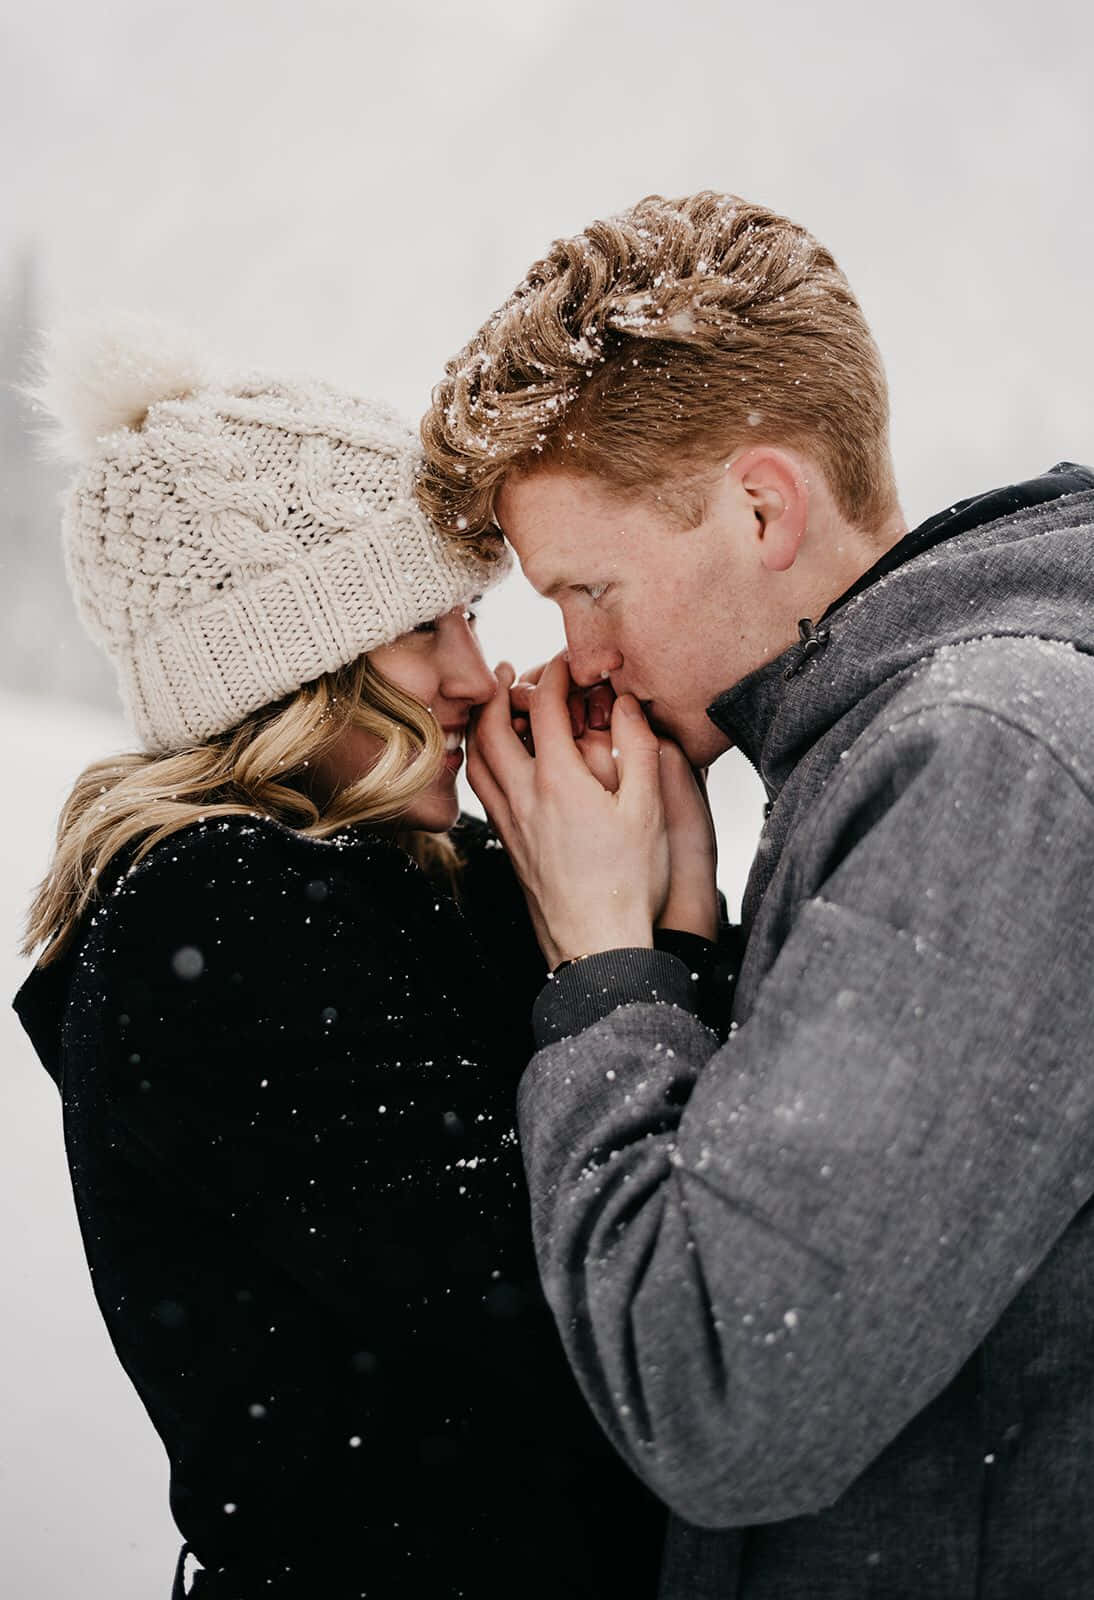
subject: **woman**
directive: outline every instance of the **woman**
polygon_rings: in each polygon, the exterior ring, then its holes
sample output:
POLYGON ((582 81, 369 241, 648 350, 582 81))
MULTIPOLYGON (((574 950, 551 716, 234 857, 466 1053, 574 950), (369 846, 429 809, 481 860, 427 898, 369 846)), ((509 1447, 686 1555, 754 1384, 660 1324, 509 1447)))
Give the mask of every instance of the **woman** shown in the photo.
POLYGON ((112 1340, 170 1456, 172 1509, 186 1541, 174 1590, 211 1600, 296 1597, 641 1595, 655 1590, 661 1513, 600 1438, 567 1371, 536 1282, 513 1114, 516 1083, 530 1052, 528 1009, 545 972, 508 864, 483 825, 457 819, 456 779, 468 715, 496 689, 476 642, 470 600, 505 570, 500 548, 441 542, 415 505, 413 436, 384 409, 316 385, 218 381, 188 357, 131 328, 57 355, 44 396, 83 455, 64 516, 69 571, 85 618, 112 658, 143 752, 97 763, 81 776, 62 814, 54 862, 33 906, 27 950, 41 953, 16 1007, 63 1099, 66 1148, 93 1285, 112 1340))

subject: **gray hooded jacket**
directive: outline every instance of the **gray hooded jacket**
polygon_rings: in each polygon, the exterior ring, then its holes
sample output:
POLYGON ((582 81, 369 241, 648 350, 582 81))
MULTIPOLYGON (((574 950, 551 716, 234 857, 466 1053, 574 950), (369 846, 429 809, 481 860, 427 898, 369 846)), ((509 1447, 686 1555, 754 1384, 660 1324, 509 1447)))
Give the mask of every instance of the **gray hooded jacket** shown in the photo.
POLYGON ((667 1600, 1001 1600, 1094 1597, 1094 955, 1094 474, 1063 466, 1039 481, 957 508, 911 535, 789 652, 726 692, 709 712, 758 767, 772 803, 744 901, 745 949, 725 1044, 697 1020, 693 978, 680 960, 659 951, 615 951, 580 962, 547 986, 536 1007, 538 1050, 520 1084, 520 1122, 541 1275, 574 1371, 592 1408, 622 1454, 673 1511, 660 1591, 667 1600))

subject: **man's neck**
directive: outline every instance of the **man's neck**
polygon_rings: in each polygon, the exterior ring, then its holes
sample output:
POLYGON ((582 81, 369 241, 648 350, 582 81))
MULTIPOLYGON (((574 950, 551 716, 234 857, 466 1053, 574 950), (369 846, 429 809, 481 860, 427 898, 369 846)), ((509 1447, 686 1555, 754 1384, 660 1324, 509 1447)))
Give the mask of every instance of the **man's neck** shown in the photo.
POLYGON ((816 529, 814 538, 810 541, 809 568, 802 573, 802 593, 804 605, 799 614, 816 620, 907 534, 907 523, 898 504, 878 528, 866 531, 853 525, 836 515, 827 520, 827 525, 816 529))

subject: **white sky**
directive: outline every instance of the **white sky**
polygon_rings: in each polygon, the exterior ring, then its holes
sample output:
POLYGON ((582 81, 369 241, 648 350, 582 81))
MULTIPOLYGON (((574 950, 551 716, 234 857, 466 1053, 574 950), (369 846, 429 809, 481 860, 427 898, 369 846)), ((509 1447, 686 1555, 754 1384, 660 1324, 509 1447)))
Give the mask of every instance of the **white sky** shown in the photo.
MULTIPOLYGON (((1079 0, 926 0, 914 7, 869 0, 754 1, 409 0, 380 6, 364 0, 40 0, 22 9, 0 0, 0 288, 5 250, 32 242, 44 260, 49 318, 113 305, 146 309, 198 330, 215 350, 246 365, 309 370, 420 414, 445 361, 510 290, 551 239, 654 190, 673 195, 709 185, 765 201, 804 222, 836 253, 872 320, 890 373, 898 479, 912 524, 957 497, 1040 470, 1060 457, 1094 458, 1094 315, 1091 311, 1094 9, 1079 0)), ((515 577, 485 605, 482 632, 489 656, 528 665, 559 647, 558 615, 515 577)), ((716 771, 715 798, 731 845, 741 804, 754 815, 756 788, 731 760, 716 771)))
POLYGON ((1064 454, 1091 455, 1094 324, 1090 303, 1094 10, 1078 1, 892 4, 846 0, 753 4, 478 0, 377 6, 357 0, 195 0, 184 6, 147 0, 40 0, 17 13, 3 0, 0 40, 0 149, 4 151, 0 243, 36 239, 45 257, 52 312, 114 304, 141 306, 202 329, 216 346, 250 363, 308 368, 420 413, 442 363, 504 296, 550 239, 651 191, 729 188, 793 214, 834 249, 871 316, 891 374, 899 474, 913 520, 961 494, 1064 454))
MULTIPOLYGON (((31 243, 43 258, 49 317, 106 306, 142 307, 202 331, 214 349, 249 365, 308 370, 420 413, 442 366, 551 240, 648 193, 728 188, 786 211, 816 232, 843 264, 873 324, 890 373, 898 479, 913 523, 956 498, 1042 469, 1057 458, 1094 458, 1094 316, 1091 312, 1094 13, 1087 0, 925 0, 914 6, 863 0, 733 3, 567 0, 467 0, 370 5, 366 0, 113 0, 0 0, 0 291, 8 253, 31 243)), ((50 1433, 35 1438, 29 1387, 7 1465, 18 1455, 19 1499, 8 1503, 28 1596, 143 1597, 163 1565, 162 1477, 156 1440, 107 1384, 99 1416, 86 1409, 110 1360, 103 1334, 93 1381, 78 1367, 69 1374, 85 1446, 69 1479, 58 1441, 65 1375, 50 1372, 50 1433), (104 1430, 123 1472, 89 1472, 104 1430), (32 1520, 52 1497, 50 1521, 32 1520)), ((557 616, 515 579, 485 609, 487 650, 527 664, 557 646, 557 616)), ((756 809, 756 788, 728 761, 715 774, 732 897, 756 809)), ((72 1219, 62 1190, 35 1259, 70 1261, 72 1219)), ((88 1297, 71 1310, 84 1340, 99 1337, 88 1297)), ((34 1359, 34 1322, 19 1355, 34 1359)))

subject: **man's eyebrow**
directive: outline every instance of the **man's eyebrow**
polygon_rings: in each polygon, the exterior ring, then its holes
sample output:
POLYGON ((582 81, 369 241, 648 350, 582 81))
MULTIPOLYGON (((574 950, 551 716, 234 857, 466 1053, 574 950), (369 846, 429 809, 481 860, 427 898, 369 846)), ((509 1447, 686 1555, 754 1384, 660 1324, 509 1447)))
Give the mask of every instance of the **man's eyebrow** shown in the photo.
POLYGON ((542 598, 551 599, 561 590, 572 586, 572 581, 565 577, 553 577, 545 585, 530 579, 532 585, 542 598))

